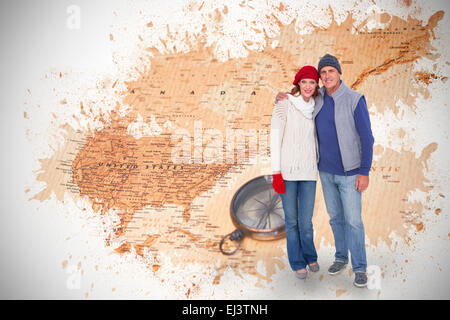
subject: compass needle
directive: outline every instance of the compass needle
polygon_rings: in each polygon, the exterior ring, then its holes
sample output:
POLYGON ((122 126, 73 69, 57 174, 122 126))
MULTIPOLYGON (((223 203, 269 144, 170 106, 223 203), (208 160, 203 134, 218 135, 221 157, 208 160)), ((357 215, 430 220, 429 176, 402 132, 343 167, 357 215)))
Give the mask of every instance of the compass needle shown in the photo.
POLYGON ((264 206, 266 206, 266 204, 255 198, 254 200, 263 205, 264 206))

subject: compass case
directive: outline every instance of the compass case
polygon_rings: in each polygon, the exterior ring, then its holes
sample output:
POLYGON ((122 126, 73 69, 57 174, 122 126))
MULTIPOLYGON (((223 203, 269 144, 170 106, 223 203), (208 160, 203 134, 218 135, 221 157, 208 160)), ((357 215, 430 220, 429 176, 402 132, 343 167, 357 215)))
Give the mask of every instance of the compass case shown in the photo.
POLYGON ((271 240, 283 238, 285 235, 285 226, 284 213, 280 195, 273 190, 272 183, 272 176, 258 176, 244 184, 235 194, 232 199, 230 207, 230 212, 233 223, 244 235, 259 240, 271 240))

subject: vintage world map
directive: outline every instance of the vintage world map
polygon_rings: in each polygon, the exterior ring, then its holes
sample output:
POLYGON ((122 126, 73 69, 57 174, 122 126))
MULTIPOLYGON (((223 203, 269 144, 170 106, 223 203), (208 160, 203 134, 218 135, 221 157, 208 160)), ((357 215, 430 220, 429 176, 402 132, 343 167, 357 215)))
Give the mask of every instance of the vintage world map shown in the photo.
MULTIPOLYGON (((249 279, 257 289, 275 286, 281 274, 290 277, 286 256, 285 240, 261 241, 245 238, 239 251, 233 256, 222 255, 218 246, 222 237, 235 229, 230 216, 230 204, 233 196, 244 183, 258 176, 271 174, 269 139, 271 117, 277 92, 290 90, 294 74, 303 65, 317 65, 321 56, 329 52, 339 58, 343 71, 342 79, 350 87, 364 94, 368 103, 375 140, 370 186, 363 196, 363 215, 368 251, 384 247, 391 253, 402 248, 412 251, 422 233, 427 233, 427 217, 433 216, 437 219, 445 213, 440 205, 450 196, 439 184, 448 180, 448 169, 441 172, 430 161, 437 151, 448 148, 448 135, 444 140, 422 139, 418 145, 415 124, 422 120, 421 113, 436 87, 448 85, 448 57, 434 46, 439 40, 440 25, 448 13, 445 9, 432 11, 425 19, 417 13, 420 6, 410 1, 397 1, 392 11, 374 2, 364 6, 351 3, 341 7, 276 2, 262 14, 261 3, 246 1, 223 4, 211 1, 187 1, 178 10, 187 21, 196 17, 201 21, 190 29, 148 18, 142 13, 135 42, 133 76, 105 77, 93 88, 98 94, 94 99, 63 83, 70 72, 55 70, 46 76, 61 84, 54 94, 63 113, 51 112, 52 126, 48 129, 59 139, 47 156, 38 158, 40 168, 34 177, 41 188, 31 186, 25 190, 31 201, 71 203, 88 219, 99 218, 95 236, 104 241, 105 250, 125 261, 131 257, 163 286, 179 275, 185 278, 173 284, 173 291, 183 298, 207 297, 227 279, 249 279), (240 31, 232 35, 229 31, 233 23, 240 31), (187 279, 187 270, 198 270, 187 279)), ((313 220, 316 247, 331 250, 334 243, 319 183, 313 220)), ((381 265, 369 252, 369 263, 380 265, 383 277, 402 277, 402 265, 381 265)), ((118 47, 127 34, 126 25, 120 24, 110 34, 110 42, 118 47)), ((31 107, 23 112, 30 133, 35 124, 31 107)), ((348 287, 339 287, 331 291, 335 297, 350 294, 348 287)), ((123 57, 115 57, 118 69, 122 68, 123 57)), ((69 257, 62 262, 63 269, 74 260, 69 257)), ((245 287, 235 292, 245 295, 245 287)), ((317 281, 326 282, 322 274, 317 281)))

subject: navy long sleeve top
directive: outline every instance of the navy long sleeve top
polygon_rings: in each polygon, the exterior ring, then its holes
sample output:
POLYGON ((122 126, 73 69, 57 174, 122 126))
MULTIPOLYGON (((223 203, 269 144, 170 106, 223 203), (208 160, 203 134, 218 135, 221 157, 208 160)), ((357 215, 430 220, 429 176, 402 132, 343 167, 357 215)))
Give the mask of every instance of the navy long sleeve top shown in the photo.
POLYGON ((345 172, 339 147, 334 117, 335 108, 334 101, 325 91, 324 96, 324 102, 322 108, 315 119, 319 149, 319 162, 318 167, 319 171, 324 171, 332 174, 341 175, 353 175, 357 174, 368 175, 372 164, 373 148, 373 138, 368 110, 364 96, 361 97, 354 111, 354 119, 356 128, 360 136, 361 142, 361 167, 345 172))

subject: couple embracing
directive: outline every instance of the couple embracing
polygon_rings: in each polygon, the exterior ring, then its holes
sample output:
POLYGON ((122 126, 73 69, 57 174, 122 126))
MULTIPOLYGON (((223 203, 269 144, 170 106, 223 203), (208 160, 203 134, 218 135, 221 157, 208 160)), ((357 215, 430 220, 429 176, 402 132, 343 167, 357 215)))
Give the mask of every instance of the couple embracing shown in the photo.
POLYGON ((325 203, 334 237, 336 251, 333 264, 328 269, 328 274, 335 275, 341 272, 347 265, 350 251, 352 268, 355 275, 354 286, 365 287, 367 283, 366 266, 365 234, 361 213, 361 194, 368 187, 374 140, 372 134, 369 114, 364 96, 346 86, 340 78, 342 73, 337 57, 327 54, 320 59, 317 70, 314 66, 304 66, 297 72, 293 83, 294 87, 289 94, 281 92, 277 95, 271 121, 270 144, 273 175, 273 188, 281 196, 285 219, 288 258, 291 268, 299 279, 307 278, 308 269, 313 272, 320 271, 313 239, 314 234, 312 222, 315 200, 317 176, 320 176, 325 203), (319 76, 324 87, 319 88, 319 76))

